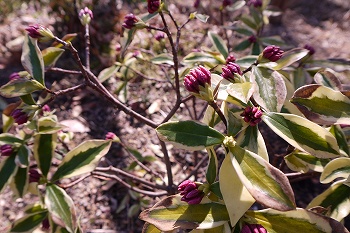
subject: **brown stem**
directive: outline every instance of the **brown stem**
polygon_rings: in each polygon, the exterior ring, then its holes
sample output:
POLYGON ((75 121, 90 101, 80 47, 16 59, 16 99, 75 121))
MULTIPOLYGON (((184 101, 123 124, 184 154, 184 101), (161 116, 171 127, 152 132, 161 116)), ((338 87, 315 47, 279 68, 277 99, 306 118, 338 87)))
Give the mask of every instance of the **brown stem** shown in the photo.
POLYGON ((85 39, 86 45, 85 49, 86 63, 86 67, 89 71, 90 69, 90 43, 89 28, 89 24, 86 24, 85 27, 85 39))
POLYGON ((175 191, 173 185, 173 178, 171 164, 168 152, 166 146, 166 145, 163 141, 159 140, 164 157, 164 162, 166 166, 167 173, 168 179, 168 186, 167 188, 168 194, 175 194, 175 191))
POLYGON ((82 72, 80 71, 68 70, 60 68, 54 67, 52 67, 48 69, 48 71, 52 71, 65 73, 68 74, 82 74, 82 72))
POLYGON ((71 187, 77 184, 82 181, 88 177, 92 176, 90 175, 92 174, 89 174, 85 175, 67 184, 59 184, 58 186, 64 189, 70 188, 71 187))
POLYGON ((251 71, 253 66, 256 66, 260 63, 257 61, 255 61, 252 65, 243 71, 242 70, 242 75, 250 71, 251 71))
POLYGON ((217 113, 224 124, 227 130, 227 123, 226 119, 224 115, 218 106, 216 101, 214 100, 210 102, 207 103, 217 112, 215 113, 217 113))
POLYGON ((102 179, 112 179, 117 181, 124 186, 129 189, 139 193, 142 194, 152 197, 157 197, 166 195, 169 194, 165 191, 154 192, 140 189, 131 185, 127 183, 117 176, 115 175, 107 174, 103 172, 94 171, 93 173, 92 171, 92 175, 96 176, 102 179))
POLYGON ((146 185, 150 187, 158 189, 165 190, 167 189, 167 187, 163 185, 159 185, 153 182, 151 182, 136 176, 132 174, 126 172, 120 169, 115 167, 110 166, 108 167, 98 167, 93 171, 102 172, 112 172, 118 175, 118 174, 128 178, 132 180, 146 185))

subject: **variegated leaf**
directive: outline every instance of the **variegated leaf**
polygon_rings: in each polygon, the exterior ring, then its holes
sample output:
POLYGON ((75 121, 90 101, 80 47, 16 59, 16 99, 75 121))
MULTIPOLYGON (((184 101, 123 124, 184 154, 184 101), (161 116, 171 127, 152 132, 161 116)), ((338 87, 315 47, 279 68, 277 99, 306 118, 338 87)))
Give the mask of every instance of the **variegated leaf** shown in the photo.
POLYGON ((278 64, 272 68, 275 70, 280 70, 290 65, 306 56, 309 52, 307 49, 297 48, 296 48, 283 53, 283 55, 276 63, 278 64))
POLYGON ((143 210, 139 216, 140 219, 153 225, 162 231, 171 231, 175 229, 208 229, 222 225, 229 220, 229 218, 225 205, 219 203, 211 202, 208 198, 204 198, 200 204, 193 205, 189 205, 185 202, 181 201, 181 197, 178 195, 173 195, 165 198, 149 209, 143 210))
MULTIPOLYGON (((334 183, 326 190, 311 201, 307 208, 313 208, 311 207, 321 206, 325 208, 329 208, 329 216, 339 221, 340 221, 345 217, 349 215, 350 211, 350 187, 345 184, 346 179, 334 183)), ((332 231, 335 232, 341 232, 339 231, 332 231)))
POLYGON ((340 92, 321 85, 315 84, 304 86, 296 90, 292 98, 291 102, 296 105, 303 114, 309 119, 319 124, 348 124, 350 121, 350 98, 340 92))
POLYGON ((28 214, 19 219, 14 222, 10 231, 12 233, 20 233, 18 232, 25 233, 29 233, 33 232, 34 229, 38 227, 45 218, 47 218, 48 212, 47 214, 47 210, 44 210, 40 212, 31 213, 33 214, 28 214))
POLYGON ((223 39, 217 34, 213 32, 209 31, 208 34, 209 39, 210 39, 217 51, 218 51, 226 58, 228 55, 228 49, 223 39))
POLYGON ((225 156, 230 156, 231 162, 239 178, 245 187, 254 198, 258 202, 265 206, 284 211, 295 209, 295 205, 294 194, 287 177, 279 170, 268 163, 268 162, 258 155, 242 148, 238 146, 229 147, 229 154, 225 156))
POLYGON ((324 170, 321 175, 320 180, 321 183, 328 183, 338 178, 348 178, 350 174, 350 158, 336 158, 328 163, 325 167, 324 170))
POLYGON ((285 212, 282 212, 271 209, 269 209, 258 211, 248 211, 246 214, 247 222, 254 224, 260 224, 270 233, 294 233, 298 232, 319 233, 328 233, 332 232, 341 233, 349 233, 349 231, 339 222, 333 219, 313 212, 308 210, 298 208, 298 209, 285 212))
POLYGON ((43 176, 46 177, 51 167, 51 161, 55 154, 55 150, 57 143, 57 134, 55 133, 53 134, 39 134, 35 135, 34 140, 34 146, 33 150, 34 154, 34 157, 43 176))
POLYGON ((11 182, 11 181, 13 177, 16 173, 18 168, 16 165, 15 160, 16 155, 12 155, 1 161, 0 166, 0 193, 1 193, 9 182, 11 182))
POLYGON ((165 123, 157 127, 156 131, 160 139, 164 141, 169 142, 180 148, 191 150, 200 150, 210 146, 217 145, 222 143, 224 139, 224 135, 212 128, 208 126, 198 122, 192 121, 184 121, 180 122, 171 122, 165 123))
POLYGON ((286 156, 284 158, 287 165, 291 170, 304 173, 308 172, 309 170, 310 169, 317 172, 322 172, 327 163, 331 160, 329 159, 324 159, 318 158, 307 153, 302 152, 298 151, 294 151, 286 156))
POLYGON ((65 50, 60 48, 54 47, 49 47, 45 49, 42 52, 43 59, 45 67, 54 66, 56 66, 55 65, 57 61, 63 53, 65 50))
POLYGON ((244 214, 252 205, 255 201, 255 200, 242 183, 237 174, 237 173, 232 165, 231 161, 230 156, 226 156, 220 168, 219 175, 219 180, 220 188, 223 198, 226 207, 230 218, 230 222, 233 227, 244 214))
POLYGON ((93 171, 98 164, 99 160, 108 152, 112 142, 111 140, 89 140, 82 143, 66 154, 60 165, 58 166, 57 170, 51 178, 52 182, 59 180, 57 179, 67 178, 79 175, 93 171))
POLYGON ((37 43, 37 39, 34 39, 27 35, 26 34, 22 49, 22 53, 21 60, 23 66, 34 79, 42 85, 45 86, 44 75, 44 62, 42 54, 39 48, 37 43))
POLYGON ((334 158, 339 156, 339 148, 336 140, 332 134, 328 131, 322 127, 304 118, 292 114, 276 113, 271 112, 269 113, 265 113, 262 117, 263 121, 277 134, 293 146, 298 149, 309 153, 319 158, 334 158))
POLYGON ((286 98, 287 92, 284 80, 281 74, 276 71, 273 71, 269 69, 262 67, 253 66, 252 73, 250 77, 252 83, 256 83, 254 92, 253 96, 255 101, 263 108, 267 111, 274 112, 279 112, 281 109, 286 98))
POLYGON ((0 95, 5 96, 3 97, 9 98, 23 96, 27 95, 36 91, 38 91, 44 89, 44 86, 37 81, 36 80, 32 80, 25 78, 18 78, 20 79, 12 80, 6 84, 0 87, 0 95))

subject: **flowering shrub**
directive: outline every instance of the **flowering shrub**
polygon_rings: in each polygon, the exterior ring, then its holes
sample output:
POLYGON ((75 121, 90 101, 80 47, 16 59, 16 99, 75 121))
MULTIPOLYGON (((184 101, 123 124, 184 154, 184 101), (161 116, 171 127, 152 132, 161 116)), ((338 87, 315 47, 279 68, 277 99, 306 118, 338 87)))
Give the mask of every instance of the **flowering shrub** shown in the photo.
MULTIPOLYGON (((66 186, 60 184, 60 180, 81 175, 95 175, 114 179, 133 191, 148 196, 167 196, 153 206, 142 211, 139 217, 146 222, 142 232, 171 232, 180 229, 217 232, 287 232, 348 232, 341 222, 350 212, 348 205, 350 194, 349 182, 350 168, 348 133, 350 118, 350 95, 341 74, 323 65, 335 66, 331 61, 313 61, 314 50, 309 46, 284 51, 278 46, 266 41, 284 42, 261 36, 269 1, 225 1, 217 8, 221 13, 226 10, 235 11, 247 6, 250 14, 240 16, 240 28, 236 28, 237 33, 245 33, 247 37, 232 47, 229 37, 224 38, 210 30, 207 35, 211 42, 212 49, 194 50, 181 57, 180 49, 181 33, 191 21, 198 20, 205 23, 209 17, 193 12, 180 26, 164 1, 147 0, 147 9, 149 14, 137 16, 132 13, 126 15, 123 23, 125 39, 122 44, 119 60, 96 76, 90 71, 89 50, 89 27, 91 20, 95 19, 91 10, 84 8, 79 13, 80 20, 85 29, 86 37, 85 61, 83 62, 70 39, 58 38, 47 28, 41 25, 28 26, 23 46, 22 63, 25 71, 10 75, 10 81, 0 88, 0 94, 7 98, 18 97, 20 101, 7 107, 4 111, 4 133, 0 134, 0 192, 8 185, 19 198, 30 192, 39 196, 41 201, 27 208, 24 215, 12 224, 11 232, 30 232, 41 224, 46 231, 57 232, 82 232, 72 198, 65 191, 66 186), (53 111, 48 106, 56 97, 72 93, 89 86, 116 107, 137 120, 144 123, 156 131, 163 154, 167 180, 159 184, 111 166, 106 168, 98 166, 99 160, 108 153, 112 143, 123 144, 115 133, 109 131, 103 139, 89 140, 64 153, 57 167, 52 164, 63 128, 53 111), (159 124, 133 110, 105 88, 102 82, 118 74, 124 79, 127 86, 129 70, 142 75, 132 64, 146 60, 140 51, 126 53, 137 31, 144 29, 159 33, 154 40, 159 42, 167 40, 169 47, 162 47, 161 52, 146 61, 156 65, 166 65, 170 82, 176 97, 173 107, 159 124), (320 174, 320 183, 330 183, 337 179, 327 190, 318 196, 305 208, 297 207, 292 187, 288 179, 296 173, 286 174, 270 163, 265 141, 261 133, 262 122, 289 144, 290 149, 284 160, 287 166, 299 175, 307 174, 311 170, 320 174), (203 182, 187 180, 175 185, 166 142, 186 151, 200 151, 208 155, 208 164, 203 182), (56 71, 83 75, 82 83, 64 90, 52 91, 45 81, 45 70, 55 70, 56 62, 66 49, 71 53, 80 70, 63 70, 56 67, 56 71), (193 98, 198 98, 207 104, 203 117, 192 120, 174 121, 182 104, 193 98), (235 57, 232 52, 243 51, 251 47, 250 55, 235 57), (40 50, 38 44, 42 41, 53 41, 53 45, 40 50), (161 20, 162 26, 151 25, 150 20, 157 17, 161 20), (145 185, 147 190, 127 183, 115 173, 132 183, 145 185), (306 83, 304 73, 313 77, 313 83, 306 83), (48 93, 43 100, 32 93, 48 93), (170 30, 170 23, 175 25, 176 36, 170 30), (219 161, 218 153, 224 153, 224 159, 219 161)), ((139 160, 135 159, 137 164, 151 175, 156 175, 139 160)), ((336 65, 348 71, 350 66, 337 60, 336 65)), ((194 3, 199 8, 200 0, 194 3)))

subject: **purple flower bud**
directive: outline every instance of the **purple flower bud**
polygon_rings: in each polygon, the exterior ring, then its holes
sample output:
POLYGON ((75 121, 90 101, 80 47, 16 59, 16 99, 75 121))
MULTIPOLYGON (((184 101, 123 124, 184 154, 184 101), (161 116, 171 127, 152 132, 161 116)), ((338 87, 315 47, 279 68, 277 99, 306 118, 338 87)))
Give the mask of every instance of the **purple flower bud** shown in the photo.
POLYGON ((241 233, 267 233, 267 231, 262 225, 258 224, 247 224, 243 226, 241 230, 241 233))
POLYGON ((199 190, 198 189, 197 184, 189 180, 185 180, 185 181, 181 183, 178 187, 178 190, 181 191, 180 194, 182 196, 181 200, 186 202, 189 204, 199 204, 204 196, 205 195, 203 191, 199 190))
POLYGON ((234 55, 230 54, 232 55, 229 55, 226 59, 226 64, 230 63, 231 62, 235 62, 236 61, 236 57, 235 59, 234 55))
POLYGON ((39 182, 40 178, 41 178, 41 174, 39 173, 37 169, 30 169, 29 172, 29 183, 35 182, 39 182))
POLYGON ((12 73, 9 77, 9 78, 11 81, 16 80, 21 78, 21 76, 16 72, 12 73))
POLYGON ((113 132, 109 132, 105 135, 105 139, 108 140, 112 140, 116 138, 114 137, 117 137, 113 132))
POLYGON ((202 0, 195 0, 194 4, 193 5, 194 8, 198 8, 200 4, 200 1, 202 0))
POLYGON ((15 109, 15 111, 14 109, 10 115, 11 116, 14 118, 15 122, 19 125, 23 124, 27 122, 29 118, 27 114, 26 113, 21 110, 23 109, 15 109))
POLYGON ((248 39, 248 40, 250 43, 254 43, 258 40, 257 39, 254 35, 251 35, 248 39))
POLYGON ((84 7, 86 8, 80 10, 79 14, 79 18, 81 18, 85 16, 86 15, 88 15, 92 20, 93 18, 93 13, 88 7, 84 7))
POLYGON ((33 38, 38 39, 47 40, 55 38, 51 31, 47 28, 41 25, 32 25, 30 26, 29 26, 25 29, 28 33, 29 36, 33 38))
POLYGON ((0 153, 1 155, 6 157, 11 155, 13 153, 13 149, 11 145, 7 144, 0 146, 0 153))
POLYGON ((93 19, 93 13, 89 8, 85 7, 85 8, 80 10, 79 14, 79 18, 81 22, 84 26, 90 23, 91 19, 93 19))
POLYGON ((148 2, 148 11, 151 15, 152 14, 158 11, 160 7, 161 0, 147 0, 148 2))
POLYGON ((259 107, 253 107, 247 106, 249 107, 246 107, 241 115, 242 116, 244 121, 248 123, 249 123, 250 126, 254 126, 261 122, 262 119, 261 118, 263 114, 259 107))
POLYGON ((125 28, 130 29, 134 27, 135 26, 135 22, 136 23, 139 21, 135 15, 131 13, 130 13, 126 15, 124 19, 124 23, 121 25, 125 28))
POLYGON ((42 222, 42 229, 46 231, 50 229, 50 223, 48 218, 45 218, 42 222))
POLYGON ((233 4, 233 1, 231 0, 223 0, 223 2, 222 6, 225 7, 226 7, 233 4))
POLYGON ((262 1, 260 0, 248 0, 247 3, 248 7, 249 6, 253 5, 255 8, 263 6, 262 5, 262 1))
POLYGON ((269 46, 267 46, 263 51, 263 57, 273 62, 274 62, 280 59, 281 58, 284 51, 280 49, 280 47, 273 45, 269 46))
POLYGON ((314 54, 316 52, 314 48, 315 47, 313 47, 310 45, 307 44, 303 47, 308 50, 309 50, 309 54, 310 56, 314 54))
POLYGON ((242 75, 242 71, 240 69, 239 65, 238 65, 235 63, 230 62, 230 63, 225 66, 222 67, 222 71, 223 71, 221 75, 224 78, 229 81, 234 82, 235 80, 234 74, 238 73, 236 74, 242 75))
POLYGON ((199 92, 199 86, 205 87, 206 84, 211 84, 211 75, 210 71, 206 68, 202 66, 197 67, 197 68, 190 70, 190 73, 185 76, 184 79, 184 84, 186 89, 190 92, 200 93, 199 92))
POLYGON ((157 32, 155 36, 155 39, 158 41, 162 41, 160 40, 164 39, 165 36, 163 32, 157 32))
POLYGON ((50 112, 51 111, 50 107, 46 104, 42 107, 42 111, 45 112, 50 112))

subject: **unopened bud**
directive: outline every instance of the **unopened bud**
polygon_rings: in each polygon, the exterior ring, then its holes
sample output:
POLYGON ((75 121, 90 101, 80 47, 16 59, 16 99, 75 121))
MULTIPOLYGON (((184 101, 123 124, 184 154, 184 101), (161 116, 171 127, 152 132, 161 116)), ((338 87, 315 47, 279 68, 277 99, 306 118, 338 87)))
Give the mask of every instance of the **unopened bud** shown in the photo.
POLYGON ((236 60, 235 56, 231 54, 232 55, 229 55, 226 59, 226 64, 230 63, 231 62, 235 62, 236 60))
POLYGON ((35 182, 39 182, 40 178, 41 178, 41 174, 39 173, 37 169, 30 169, 29 172, 29 183, 35 182))
POLYGON ((250 126, 254 126, 261 122, 262 119, 261 118, 263 114, 259 107, 253 107, 247 106, 249 107, 246 107, 241 115, 242 116, 244 121, 248 123, 249 123, 250 126))
POLYGON ((306 44, 304 47, 305 49, 309 50, 309 53, 308 53, 310 56, 314 54, 315 52, 314 46, 313 48, 311 45, 306 44))
POLYGON ((239 65, 231 62, 232 63, 227 64, 227 65, 222 67, 222 72, 221 76, 227 80, 233 82, 235 81, 235 74, 237 74, 242 75, 242 71, 240 69, 239 65))
POLYGON ((19 79, 22 77, 18 74, 20 73, 15 72, 13 73, 9 76, 9 79, 12 80, 10 81, 19 79))
POLYGON ((229 6, 233 4, 233 1, 231 0, 223 0, 222 6, 225 7, 229 6))
POLYGON ((240 233, 268 233, 267 231, 262 225, 258 224, 247 224, 243 226, 240 233))
POLYGON ((160 7, 161 1, 162 0, 147 0, 148 4, 148 11, 151 15, 152 14, 158 11, 160 7))
POLYGON ((178 187, 178 191, 180 191, 180 195, 182 196, 181 200, 186 202, 191 205, 194 204, 199 204, 205 195, 205 194, 203 191, 199 190, 197 185, 196 183, 189 180, 185 180, 185 181, 181 183, 178 187))
POLYGON ((155 39, 158 41, 160 41, 165 38, 165 36, 163 32, 157 32, 155 36, 155 39))
POLYGON ((257 39, 254 35, 251 35, 248 39, 248 40, 250 43, 254 43, 258 40, 257 39))
POLYGON ((248 0, 247 3, 248 7, 249 6, 253 5, 255 8, 263 6, 262 5, 262 1, 260 0, 248 0))
POLYGON ((191 70, 190 73, 185 76, 184 80, 184 84, 186 89, 191 92, 199 93, 199 86, 205 87, 205 84, 211 84, 211 74, 209 70, 202 66, 200 66, 196 68, 191 70))
POLYGON ((25 29, 28 33, 29 36, 33 38, 42 40, 43 41, 47 41, 53 39, 54 37, 53 33, 47 28, 41 25, 31 25, 25 29))
POLYGON ((143 21, 134 15, 135 14, 130 13, 125 16, 124 23, 121 25, 125 28, 130 29, 134 28, 134 27, 139 29, 143 28, 147 27, 146 26, 143 21))
POLYGON ((15 109, 15 111, 14 109, 10 115, 11 116, 12 116, 15 122, 19 125, 26 123, 28 121, 29 117, 22 109, 15 109))
POLYGON ((79 14, 79 18, 83 26, 84 26, 90 23, 91 19, 93 19, 93 13, 89 8, 85 7, 85 8, 80 10, 79 14))
POLYGON ((280 47, 273 45, 269 46, 268 46, 264 49, 262 54, 263 58, 265 58, 273 62, 275 62, 281 58, 283 54, 284 51, 280 49, 280 47))
POLYGON ((1 156, 8 157, 8 156, 12 155, 13 151, 13 149, 11 145, 7 144, 0 146, 0 152, 1 156))

